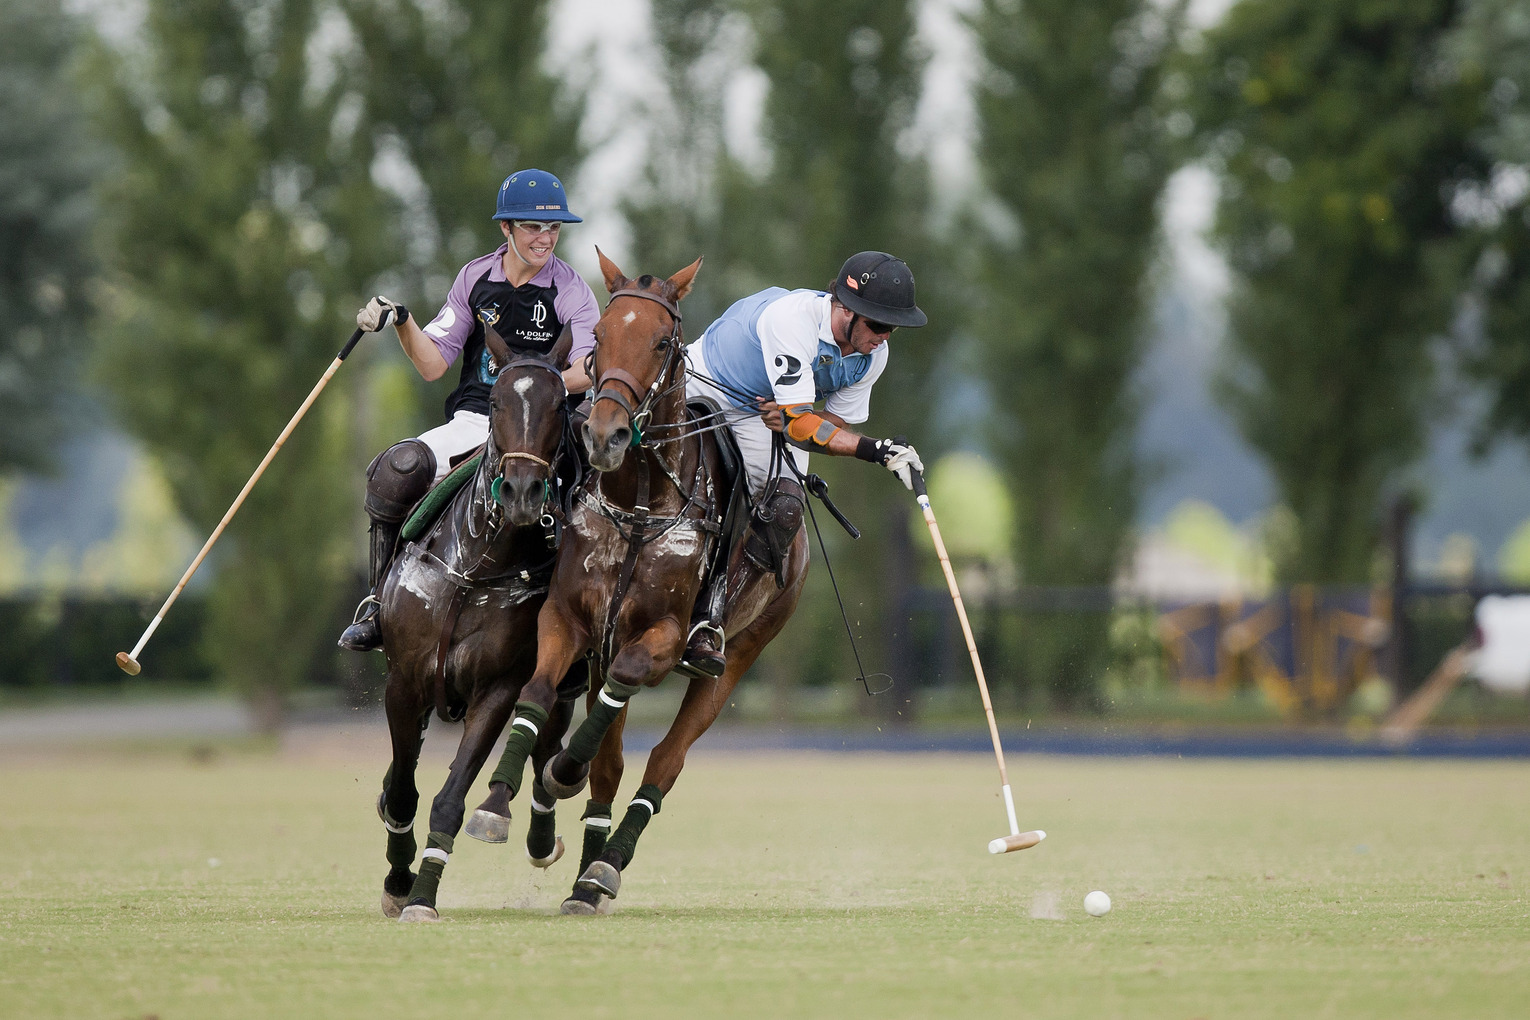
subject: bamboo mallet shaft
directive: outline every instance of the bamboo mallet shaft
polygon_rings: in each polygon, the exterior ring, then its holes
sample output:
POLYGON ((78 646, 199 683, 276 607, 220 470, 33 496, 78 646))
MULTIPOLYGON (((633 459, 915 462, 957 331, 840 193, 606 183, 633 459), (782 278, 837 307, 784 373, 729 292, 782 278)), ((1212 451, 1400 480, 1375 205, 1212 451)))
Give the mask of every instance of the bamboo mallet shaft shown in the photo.
POLYGON ((1001 742, 983 669, 958 585, 928 495, 922 473, 913 470, 911 478, 916 496, 932 538, 954 605, 976 677, 998 768, 1011 836, 990 841, 989 852, 1000 853, 1029 848, 1045 838, 1045 831, 1020 832, 1001 742))
POLYGON ((247 497, 274 457, 364 333, 359 327, 334 359, 275 441, 187 569, 167 599, 131 651, 117 653, 116 662, 121 669, 130 675, 137 675, 142 668, 136 659, 167 613, 247 497))

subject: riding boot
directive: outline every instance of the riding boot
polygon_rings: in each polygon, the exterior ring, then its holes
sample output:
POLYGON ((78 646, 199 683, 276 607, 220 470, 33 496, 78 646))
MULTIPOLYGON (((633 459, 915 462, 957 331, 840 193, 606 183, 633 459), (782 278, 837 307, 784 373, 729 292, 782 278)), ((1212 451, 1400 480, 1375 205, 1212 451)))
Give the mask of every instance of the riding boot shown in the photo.
POLYGON ((417 438, 398 443, 379 454, 368 467, 365 509, 371 523, 369 547, 369 592, 359 605, 352 623, 342 634, 338 645, 351 650, 372 650, 382 647, 379 591, 409 512, 430 489, 436 469, 436 458, 430 447, 417 438))
POLYGON ((791 479, 777 479, 769 496, 757 511, 746 532, 741 555, 732 556, 726 573, 713 582, 705 605, 699 600, 681 665, 710 676, 721 676, 726 667, 724 624, 733 601, 764 577, 774 575, 778 588, 784 588, 786 555, 802 523, 806 496, 800 485, 791 479))
POLYGON ((402 522, 390 522, 373 519, 370 531, 369 554, 369 592, 358 606, 352 623, 343 632, 337 643, 343 648, 362 651, 379 649, 382 644, 379 616, 381 605, 377 597, 378 588, 390 562, 402 526, 402 522))

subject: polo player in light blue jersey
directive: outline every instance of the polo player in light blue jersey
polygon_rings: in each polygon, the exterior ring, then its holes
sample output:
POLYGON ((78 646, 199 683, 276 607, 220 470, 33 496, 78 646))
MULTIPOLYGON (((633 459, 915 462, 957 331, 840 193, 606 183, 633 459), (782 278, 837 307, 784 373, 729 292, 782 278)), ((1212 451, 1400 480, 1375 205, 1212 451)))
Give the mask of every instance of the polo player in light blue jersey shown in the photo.
POLYGON ((727 591, 742 591, 759 576, 774 572, 801 525, 806 495, 797 478, 807 471, 807 451, 857 458, 885 466, 912 488, 911 470, 924 470, 915 448, 889 439, 875 440, 848 428, 869 418, 871 389, 887 365, 889 336, 896 328, 925 326, 928 317, 916 306, 913 274, 905 262, 884 252, 866 251, 849 257, 827 291, 769 288, 733 303, 687 351, 687 397, 707 399, 720 406, 740 449, 756 511, 745 544, 742 569, 759 573, 731 578, 722 569, 711 593, 698 600, 684 661, 692 670, 718 677, 724 672, 727 591), (782 449, 796 470, 776 458, 777 434, 784 434, 782 449))

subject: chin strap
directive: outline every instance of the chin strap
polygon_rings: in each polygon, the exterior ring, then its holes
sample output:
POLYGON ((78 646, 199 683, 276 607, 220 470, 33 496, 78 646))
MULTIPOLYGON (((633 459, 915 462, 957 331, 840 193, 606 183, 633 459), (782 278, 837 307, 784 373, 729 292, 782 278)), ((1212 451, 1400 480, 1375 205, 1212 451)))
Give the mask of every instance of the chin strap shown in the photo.
POLYGON ((534 264, 530 263, 519 251, 514 240, 514 227, 513 224, 507 237, 509 249, 526 266, 532 268, 537 268, 534 264))

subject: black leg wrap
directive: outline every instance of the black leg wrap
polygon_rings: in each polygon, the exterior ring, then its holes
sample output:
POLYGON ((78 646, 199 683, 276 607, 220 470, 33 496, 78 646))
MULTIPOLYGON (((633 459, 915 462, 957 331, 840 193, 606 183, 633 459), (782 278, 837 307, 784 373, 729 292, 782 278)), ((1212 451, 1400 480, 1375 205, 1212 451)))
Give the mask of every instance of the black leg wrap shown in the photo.
POLYGON ((583 873, 593 861, 600 857, 604 850, 610 833, 610 826, 612 815, 612 805, 591 800, 587 804, 586 810, 581 817, 586 821, 579 872, 583 873), (591 819, 596 820, 597 824, 589 824, 591 819))
POLYGON ((522 783, 525 764, 548 717, 547 711, 535 703, 522 701, 516 705, 503 753, 499 764, 490 779, 491 783, 504 783, 509 787, 512 800, 517 795, 522 783))
POLYGON ((534 782, 532 789, 532 811, 526 841, 528 856, 537 859, 546 859, 554 853, 556 846, 556 820, 555 811, 551 809, 544 812, 538 809, 538 805, 555 804, 555 799, 543 790, 539 782, 534 782))
POLYGON ((620 870, 632 861, 638 839, 651 819, 661 808, 663 795, 655 785, 645 785, 639 788, 619 826, 607 842, 604 850, 600 857, 620 870))
POLYGON ((414 860, 417 849, 417 842, 412 830, 405 832, 388 831, 386 859, 396 873, 401 870, 407 872, 414 860))

